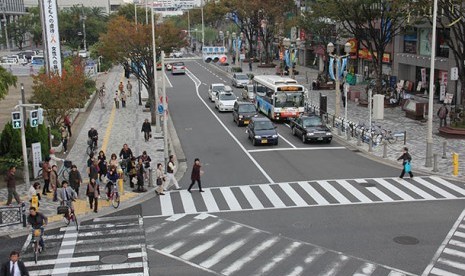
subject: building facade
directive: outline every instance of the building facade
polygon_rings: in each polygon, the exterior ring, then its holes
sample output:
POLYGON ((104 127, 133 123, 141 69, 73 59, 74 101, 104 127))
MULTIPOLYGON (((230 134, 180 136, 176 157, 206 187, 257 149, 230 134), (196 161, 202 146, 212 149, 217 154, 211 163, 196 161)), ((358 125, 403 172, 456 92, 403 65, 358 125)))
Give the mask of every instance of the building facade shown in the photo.
POLYGON ((0 7, 1 15, 0 23, 1 21, 0 28, 0 37, 5 38, 3 37, 8 37, 8 40, 4 42, 1 46, 1 50, 9 50, 14 47, 14 42, 8 34, 6 26, 17 20, 26 13, 24 4, 24 0, 0 0, 0 7))

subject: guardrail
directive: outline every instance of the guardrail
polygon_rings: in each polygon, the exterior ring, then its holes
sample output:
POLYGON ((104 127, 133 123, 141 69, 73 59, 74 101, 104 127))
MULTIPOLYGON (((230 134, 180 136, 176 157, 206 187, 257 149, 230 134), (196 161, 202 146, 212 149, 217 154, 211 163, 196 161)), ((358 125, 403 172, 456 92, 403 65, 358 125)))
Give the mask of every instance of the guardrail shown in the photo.
POLYGON ((22 223, 23 227, 27 227, 26 214, 26 207, 25 203, 20 204, 22 205, 16 206, 4 206, 0 207, 0 227, 3 227, 22 223))

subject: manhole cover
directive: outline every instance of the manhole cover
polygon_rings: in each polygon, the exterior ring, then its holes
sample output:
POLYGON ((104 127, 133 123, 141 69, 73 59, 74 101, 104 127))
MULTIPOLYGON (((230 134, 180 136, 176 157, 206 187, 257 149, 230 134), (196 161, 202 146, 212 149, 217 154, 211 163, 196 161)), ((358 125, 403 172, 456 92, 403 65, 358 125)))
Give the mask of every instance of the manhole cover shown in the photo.
POLYGON ((414 237, 408 236, 398 236, 393 239, 396 243, 404 245, 414 245, 419 243, 419 240, 414 237))
POLYGON ((376 185, 375 183, 365 182, 361 183, 359 183, 360 186, 367 187, 375 187, 376 185))
POLYGON ((110 255, 101 258, 101 262, 105 264, 116 264, 123 263, 127 261, 127 256, 121 255, 110 255))

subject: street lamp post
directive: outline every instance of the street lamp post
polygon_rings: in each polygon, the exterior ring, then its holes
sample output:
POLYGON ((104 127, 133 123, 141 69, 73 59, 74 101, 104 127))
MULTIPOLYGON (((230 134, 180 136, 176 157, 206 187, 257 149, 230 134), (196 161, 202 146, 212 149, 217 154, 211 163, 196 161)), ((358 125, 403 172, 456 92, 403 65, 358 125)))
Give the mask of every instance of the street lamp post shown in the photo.
POLYGON ((83 48, 85 52, 86 53, 87 53, 86 38, 86 27, 85 22, 87 18, 87 16, 83 14, 81 15, 80 16, 80 20, 82 21, 83 27, 83 48))
POLYGON ((205 40, 204 23, 204 8, 203 10, 204 1, 202 0, 201 3, 201 13, 202 29, 202 49, 204 46, 205 40))
POLYGON ((163 114, 163 129, 164 151, 164 164, 168 164, 168 132, 167 127, 168 113, 168 102, 166 94, 166 84, 164 76, 165 72, 165 55, 164 51, 161 51, 161 55, 162 75, 162 84, 163 114))
MULTIPOLYGON (((327 46, 327 51, 330 57, 332 58, 336 61, 336 65, 335 84, 336 91, 335 118, 339 117, 340 113, 340 103, 341 97, 340 92, 340 66, 342 59, 348 57, 351 49, 351 47, 350 43, 346 43, 344 46, 345 55, 338 56, 337 54, 333 54, 334 50, 334 44, 330 42, 327 46)), ((333 68, 329 68, 329 70, 333 70, 333 68)))
POLYGON ((98 58, 98 72, 101 72, 101 59, 104 57, 100 56, 98 58))
POLYGON ((155 133, 160 133, 161 129, 160 128, 160 117, 157 111, 157 101, 159 96, 158 95, 157 74, 157 68, 156 53, 155 32, 155 24, 153 8, 151 10, 152 36, 152 40, 153 56, 153 74, 154 81, 153 79, 154 85, 153 83, 154 95, 155 96, 151 105, 153 109, 154 111, 155 109, 155 119, 156 123, 155 128, 155 133))
POLYGON ((288 38, 284 38, 283 41, 283 45, 288 48, 289 52, 290 66, 289 71, 289 75, 292 79, 294 76, 294 65, 297 54, 296 53, 300 47, 301 46, 301 42, 300 38, 298 38, 294 40, 292 40, 288 38), (293 56, 292 54, 293 52, 294 54, 293 56))

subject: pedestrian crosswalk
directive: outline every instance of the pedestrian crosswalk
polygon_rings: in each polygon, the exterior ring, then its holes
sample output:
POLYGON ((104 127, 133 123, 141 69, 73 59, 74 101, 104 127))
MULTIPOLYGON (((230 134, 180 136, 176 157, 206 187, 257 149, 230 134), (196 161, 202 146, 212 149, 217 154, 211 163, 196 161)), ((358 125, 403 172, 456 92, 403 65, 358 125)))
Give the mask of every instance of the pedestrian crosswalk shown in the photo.
POLYGON ((344 179, 309 181, 303 181, 284 183, 251 185, 247 186, 223 187, 205 189, 203 194, 193 190, 192 194, 184 190, 169 193, 164 196, 157 197, 151 216, 170 216, 174 214, 192 214, 196 213, 269 209, 274 208, 285 208, 334 205, 364 204, 390 202, 456 199, 465 197, 465 188, 458 184, 436 176, 418 177, 410 179, 390 178, 344 179))
POLYGON ((458 276, 465 275, 465 210, 464 210, 449 233, 444 242, 435 255, 431 264, 427 267, 422 275, 451 276, 458 276))
POLYGON ((41 253, 37 265, 33 260, 32 250, 28 245, 28 240, 23 248, 22 258, 28 268, 31 275, 114 275, 145 276, 149 275, 145 245, 145 238, 143 226, 143 219, 139 216, 118 216, 97 218, 92 221, 81 224, 78 231, 72 226, 61 228, 58 233, 44 234, 45 246, 45 251, 41 253))
POLYGON ((253 276, 280 275, 296 276, 303 275, 328 275, 337 276, 356 275, 361 276, 366 275, 393 276, 412 275, 406 272, 347 255, 300 241, 267 232, 242 224, 237 223, 204 213, 205 214, 185 214, 172 216, 146 229, 147 243, 147 249, 187 263, 213 275, 249 275, 253 276))

